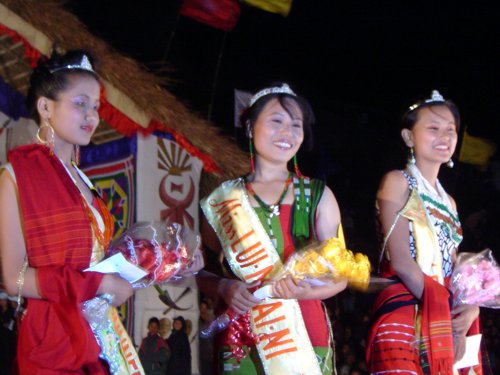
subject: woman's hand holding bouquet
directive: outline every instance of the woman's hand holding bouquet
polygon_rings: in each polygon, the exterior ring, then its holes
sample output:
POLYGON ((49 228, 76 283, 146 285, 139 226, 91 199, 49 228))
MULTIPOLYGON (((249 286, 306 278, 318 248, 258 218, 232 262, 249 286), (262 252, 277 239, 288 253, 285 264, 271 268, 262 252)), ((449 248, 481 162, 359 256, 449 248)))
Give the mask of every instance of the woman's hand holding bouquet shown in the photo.
MULTIPOLYGON (((363 290, 367 288, 370 278, 370 262, 366 256, 360 253, 354 254, 349 250, 345 249, 342 242, 336 238, 332 238, 319 244, 311 245, 295 253, 286 261, 281 270, 270 280, 266 280, 264 285, 253 293, 252 297, 260 300, 268 298, 281 298, 289 294, 290 298, 296 298, 300 294, 304 294, 314 286, 325 285, 330 282, 347 281, 351 287, 363 290)), ((201 337, 211 337, 225 329, 229 329, 227 343, 233 348, 232 353, 237 360, 242 358, 246 355, 240 346, 245 345, 253 345, 259 340, 253 334, 249 325, 249 313, 241 314, 230 308, 225 313, 216 318, 208 328, 200 332, 201 337)))
MULTIPOLYGON (((121 277, 120 284, 128 280, 133 289, 143 288, 176 281, 184 277, 192 275, 200 270, 203 266, 203 259, 200 249, 200 238, 178 223, 152 222, 143 222, 133 225, 109 245, 104 260, 86 270, 105 273, 104 283, 118 279, 117 274, 121 277)), ((95 337, 101 348, 100 357, 108 362, 112 375, 119 375, 121 366, 116 344, 118 337, 112 338, 113 329, 110 328, 110 304, 116 305, 115 294, 105 293, 83 303, 82 311, 93 331, 95 337)), ((121 301, 120 295, 124 293, 117 293, 117 297, 121 301)))
POLYGON ((500 269, 493 256, 491 250, 487 249, 477 253, 460 253, 457 258, 452 276, 450 282, 450 289, 453 295, 452 324, 455 353, 455 361, 461 360, 465 352, 466 342, 466 336, 472 324, 479 314, 479 307, 500 308, 500 269))
POLYGON ((457 258, 451 279, 450 288, 453 294, 454 307, 462 305, 473 305, 481 307, 500 308, 500 269, 489 248, 478 253, 460 253, 457 258))
POLYGON ((147 275, 131 283, 135 289, 168 282, 198 271, 203 267, 203 263, 200 264, 200 239, 185 227, 177 223, 168 224, 164 222, 144 222, 135 224, 110 244, 106 253, 106 258, 110 258, 117 254, 121 254, 130 263, 139 267, 145 271, 147 275))
POLYGON ((371 266, 367 256, 361 253, 355 253, 345 248, 342 242, 337 238, 331 238, 321 243, 311 245, 302 250, 297 252, 290 256, 280 271, 260 289, 253 293, 260 298, 271 298, 288 294, 292 295, 305 294, 314 286, 325 285, 330 282, 338 282, 344 280, 353 288, 361 290, 366 290, 369 284, 371 266))

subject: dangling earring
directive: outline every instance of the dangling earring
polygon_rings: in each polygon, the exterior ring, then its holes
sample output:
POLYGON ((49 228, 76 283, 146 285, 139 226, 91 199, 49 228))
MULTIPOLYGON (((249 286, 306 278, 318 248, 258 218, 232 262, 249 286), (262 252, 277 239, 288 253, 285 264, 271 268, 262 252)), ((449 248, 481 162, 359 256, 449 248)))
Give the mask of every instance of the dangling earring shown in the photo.
POLYGON ((80 146, 78 145, 74 145, 73 152, 73 160, 77 167, 80 163, 80 146))
POLYGON ((446 163, 447 167, 452 168, 454 167, 454 162, 450 157, 450 160, 446 163))
POLYGON ((54 150, 55 138, 54 130, 50 124, 48 120, 44 120, 44 123, 39 127, 37 132, 36 137, 39 143, 45 145, 50 149, 50 150, 52 154, 54 150), (47 128, 46 132, 49 134, 45 134, 45 140, 41 137, 41 133, 43 128, 47 128))
POLYGON ((416 159, 415 159, 413 146, 410 146, 410 156, 408 160, 409 165, 410 164, 414 164, 416 163, 416 159))
POLYGON ((303 177, 302 173, 301 173, 299 168, 297 159, 297 155, 296 154, 293 156, 293 160, 294 168, 295 172, 298 177, 303 177))
POLYGON ((254 175, 255 171, 255 165, 253 147, 253 142, 251 136, 249 139, 249 147, 250 161, 251 171, 254 175))
POLYGON ((249 140, 249 151, 250 161, 251 171, 254 175, 255 173, 255 164, 253 148, 253 138, 251 126, 249 119, 246 122, 246 134, 249 140))

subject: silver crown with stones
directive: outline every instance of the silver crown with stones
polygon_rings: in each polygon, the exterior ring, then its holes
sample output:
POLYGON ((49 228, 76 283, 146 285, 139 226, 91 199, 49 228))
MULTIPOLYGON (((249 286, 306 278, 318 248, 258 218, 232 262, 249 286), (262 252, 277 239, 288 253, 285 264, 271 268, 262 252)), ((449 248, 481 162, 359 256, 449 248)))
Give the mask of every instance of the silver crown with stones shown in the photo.
POLYGON ((72 70, 76 69, 89 71, 90 72, 95 73, 91 64, 87 56, 83 55, 81 60, 79 63, 75 64, 70 64, 61 66, 50 70, 51 74, 52 73, 63 70, 72 70))
POLYGON ((444 97, 440 94, 438 90, 433 90, 431 94, 431 97, 426 99, 422 102, 414 104, 409 107, 409 110, 412 111, 419 107, 420 106, 425 103, 444 103, 445 101, 444 97))
POLYGON ((258 100, 262 97, 267 95, 276 94, 287 94, 293 96, 297 96, 289 86, 289 85, 285 83, 280 86, 269 87, 261 90, 251 97, 249 104, 250 107, 258 100))

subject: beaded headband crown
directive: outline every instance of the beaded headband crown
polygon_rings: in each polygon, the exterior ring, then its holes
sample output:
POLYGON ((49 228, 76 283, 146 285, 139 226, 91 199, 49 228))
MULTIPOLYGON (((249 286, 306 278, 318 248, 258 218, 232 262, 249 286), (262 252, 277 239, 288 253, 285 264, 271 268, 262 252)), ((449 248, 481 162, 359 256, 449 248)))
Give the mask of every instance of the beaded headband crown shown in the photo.
POLYGON ((251 98, 249 102, 249 107, 250 107, 258 100, 262 97, 267 95, 276 94, 287 94, 293 96, 297 96, 289 86, 288 84, 284 83, 280 86, 269 87, 259 91, 254 95, 251 98))
POLYGON ((81 60, 79 63, 75 64, 71 64, 60 66, 49 70, 52 73, 63 70, 71 70, 75 69, 84 70, 94 73, 95 73, 91 64, 87 56, 83 55, 81 60))
POLYGON ((411 111, 415 110, 423 104, 436 103, 445 103, 445 101, 444 97, 440 94, 438 90, 433 90, 431 94, 431 97, 426 99, 422 102, 417 103, 410 106, 409 109, 411 111))

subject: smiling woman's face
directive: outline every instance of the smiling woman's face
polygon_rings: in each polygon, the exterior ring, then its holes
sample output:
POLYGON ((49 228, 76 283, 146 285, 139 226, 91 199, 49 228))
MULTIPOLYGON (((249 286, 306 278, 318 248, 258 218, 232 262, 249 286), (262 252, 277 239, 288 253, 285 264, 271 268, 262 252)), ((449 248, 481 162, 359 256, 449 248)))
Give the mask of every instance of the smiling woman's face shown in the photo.
POLYGON ((421 162, 429 162, 446 163, 451 157, 455 150, 457 142, 457 128, 454 117, 449 109, 445 106, 434 106, 421 109, 418 114, 418 118, 411 131, 409 129, 407 145, 413 147, 416 159, 421 162))
POLYGON ((303 121, 303 115, 298 105, 292 99, 287 105, 289 112, 281 105, 277 99, 273 99, 265 105, 254 124, 252 133, 253 141, 257 156, 272 162, 285 163, 289 161, 296 154, 302 143, 304 138, 303 121))

